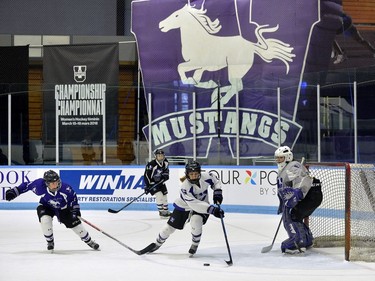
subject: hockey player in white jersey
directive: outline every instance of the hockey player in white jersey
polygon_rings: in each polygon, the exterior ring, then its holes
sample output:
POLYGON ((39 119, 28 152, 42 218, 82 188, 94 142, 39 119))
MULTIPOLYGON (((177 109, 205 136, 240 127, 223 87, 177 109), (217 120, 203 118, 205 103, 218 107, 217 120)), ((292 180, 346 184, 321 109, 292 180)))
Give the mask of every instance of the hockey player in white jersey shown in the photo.
MULTIPOLYGON (((176 229, 182 230, 186 222, 189 221, 191 226, 191 235, 192 243, 188 252, 193 256, 196 252, 201 239, 203 226, 211 213, 216 217, 224 217, 224 212, 220 207, 209 204, 208 192, 208 188, 213 189, 213 203, 219 205, 222 203, 223 199, 220 180, 214 175, 210 173, 202 172, 200 164, 195 161, 190 161, 185 167, 185 174, 186 178, 182 183, 180 193, 180 197, 175 200, 174 205, 174 209, 169 219, 158 235, 156 241, 148 252, 152 252, 158 249, 176 229)), ((150 244, 147 248, 150 248, 150 244)))
POLYGON ((275 152, 275 160, 278 166, 278 175, 277 179, 278 189, 278 195, 280 202, 278 213, 282 213, 282 218, 284 227, 289 237, 281 243, 281 251, 284 253, 289 253, 302 252, 307 248, 311 247, 313 243, 313 236, 308 226, 302 220, 311 215, 314 211, 321 203, 323 198, 321 188, 321 184, 319 180, 310 176, 305 166, 299 162, 294 160, 292 150, 287 146, 281 146, 275 152))

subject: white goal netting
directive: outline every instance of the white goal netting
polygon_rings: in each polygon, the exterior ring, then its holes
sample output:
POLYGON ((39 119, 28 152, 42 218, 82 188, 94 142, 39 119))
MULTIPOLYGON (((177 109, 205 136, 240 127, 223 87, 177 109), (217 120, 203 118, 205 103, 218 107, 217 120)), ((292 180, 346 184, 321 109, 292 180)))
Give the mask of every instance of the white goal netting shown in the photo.
POLYGON ((320 179, 322 183, 323 199, 321 206, 309 217, 308 222, 314 237, 314 247, 344 247, 345 251, 345 260, 358 260, 375 262, 375 165, 367 164, 329 163, 308 163, 306 165, 310 171, 311 175, 320 179))

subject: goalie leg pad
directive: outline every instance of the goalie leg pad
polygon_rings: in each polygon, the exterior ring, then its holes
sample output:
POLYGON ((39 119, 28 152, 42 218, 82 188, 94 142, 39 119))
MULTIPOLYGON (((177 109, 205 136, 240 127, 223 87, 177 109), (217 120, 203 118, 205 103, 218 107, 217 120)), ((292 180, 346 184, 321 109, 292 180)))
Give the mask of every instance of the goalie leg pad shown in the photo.
POLYGON ((289 238, 285 240, 281 243, 281 248, 282 252, 289 250, 297 250, 300 248, 306 248, 311 246, 313 238, 311 232, 307 226, 301 221, 296 221, 292 220, 291 215, 291 208, 285 208, 282 219, 283 221, 284 227, 288 234, 289 238))

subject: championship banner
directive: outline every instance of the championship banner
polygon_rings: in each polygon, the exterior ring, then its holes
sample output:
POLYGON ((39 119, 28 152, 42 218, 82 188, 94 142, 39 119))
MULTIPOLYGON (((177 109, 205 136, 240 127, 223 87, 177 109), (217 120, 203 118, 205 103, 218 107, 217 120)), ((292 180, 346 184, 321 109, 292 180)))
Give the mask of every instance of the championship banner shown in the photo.
MULTIPOLYGON (((54 120, 55 110, 58 112, 60 130, 63 130, 65 137, 69 137, 65 141, 84 141, 89 143, 93 140, 102 140, 103 112, 111 112, 111 115, 117 115, 117 94, 119 70, 119 59, 118 44, 101 44, 99 45, 77 45, 55 46, 45 46, 43 58, 44 92, 44 111, 49 113, 54 120)), ((53 121, 48 126, 54 128, 53 121)), ((52 131, 46 133, 53 134, 52 131)))
MULTIPOLYGON (((220 154, 235 158, 237 133, 240 140, 240 152, 241 158, 272 155, 279 143, 293 147, 303 127, 299 122, 298 110, 301 105, 301 87, 307 59, 313 60, 314 55, 325 57, 323 52, 309 53, 309 47, 312 39, 318 39, 324 32, 316 28, 321 19, 320 0, 285 1, 273 0, 188 0, 184 1, 166 0, 134 0, 132 4, 132 31, 136 37, 145 91, 152 94, 152 123, 143 129, 146 139, 151 129, 152 145, 157 148, 163 148, 169 156, 191 156, 193 152, 193 138, 195 133, 197 138, 197 157, 208 157, 215 148, 214 141, 220 144, 220 154), (277 87, 281 89, 280 96, 281 120, 278 119, 277 87), (193 92, 196 96, 196 112, 194 116, 193 92), (237 96, 239 107, 237 111, 237 96)), ((322 36, 327 42, 324 46, 330 42, 328 36, 322 36)), ((320 61, 318 65, 323 66, 327 61, 320 61)), ((314 46, 319 45, 314 41, 314 46)))

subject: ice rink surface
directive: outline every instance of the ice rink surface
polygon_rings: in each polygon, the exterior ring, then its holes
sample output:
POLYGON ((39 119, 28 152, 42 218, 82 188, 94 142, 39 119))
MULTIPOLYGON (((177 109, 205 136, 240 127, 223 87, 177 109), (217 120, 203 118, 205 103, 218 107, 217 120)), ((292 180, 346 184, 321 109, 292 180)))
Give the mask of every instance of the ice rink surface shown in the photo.
MULTIPOLYGON (((260 250, 271 243, 280 218, 276 215, 226 213, 224 220, 234 266, 228 266, 225 262, 229 257, 220 220, 211 216, 204 228, 201 243, 195 256, 190 258, 188 252, 191 243, 190 225, 186 225, 184 230, 175 232, 158 251, 142 256, 138 256, 117 242, 84 223, 94 240, 100 244, 100 251, 94 251, 81 241, 73 231, 60 224, 54 219, 55 250, 53 255, 46 250, 46 243, 42 234, 35 210, 0 210, 0 281, 23 281, 27 280, 46 281, 87 280, 91 281, 142 280, 159 281, 174 280, 179 281, 222 280, 245 281, 262 280, 266 281, 289 280, 331 280, 349 281, 375 280, 375 263, 357 262, 345 262, 343 248, 335 249, 312 249, 301 255, 283 255, 280 251, 280 242, 286 238, 285 230, 281 228, 272 251, 263 255, 260 250), (211 266, 203 266, 207 262, 211 266)), ((153 242, 166 220, 160 219, 156 211, 130 211, 124 210, 116 214, 103 211, 82 210, 82 217, 128 246, 138 250, 153 242)))

